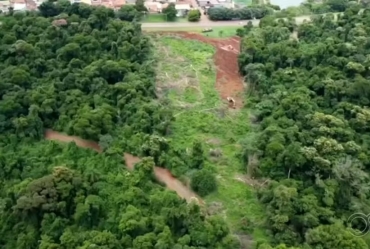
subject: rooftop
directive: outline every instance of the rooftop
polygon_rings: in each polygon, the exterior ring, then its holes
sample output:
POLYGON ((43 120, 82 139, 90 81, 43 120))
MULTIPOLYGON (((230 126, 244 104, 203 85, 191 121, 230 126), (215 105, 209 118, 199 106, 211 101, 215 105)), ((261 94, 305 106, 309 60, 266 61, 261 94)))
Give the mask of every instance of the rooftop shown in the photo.
POLYGON ((0 7, 5 7, 10 5, 10 1, 0 1, 0 7))
POLYGON ((115 8, 119 8, 126 4, 126 1, 124 0, 113 0, 113 5, 115 8))
POLYGON ((191 9, 190 5, 188 4, 176 4, 175 7, 177 10, 187 9, 191 9))
POLYGON ((26 10, 27 8, 27 7, 26 3, 14 3, 13 6, 14 11, 19 11, 26 10))

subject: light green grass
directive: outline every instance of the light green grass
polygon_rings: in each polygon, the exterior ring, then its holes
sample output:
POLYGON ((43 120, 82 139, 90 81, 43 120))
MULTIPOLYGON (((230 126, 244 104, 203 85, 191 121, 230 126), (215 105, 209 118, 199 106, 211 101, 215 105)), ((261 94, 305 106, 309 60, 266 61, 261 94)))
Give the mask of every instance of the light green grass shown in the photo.
POLYGON ((181 22, 188 22, 186 18, 177 17, 174 21, 167 21, 166 16, 165 14, 148 14, 143 17, 141 21, 143 23, 153 23, 174 22, 172 23, 181 22))
POLYGON ((240 150, 237 142, 245 136, 249 129, 248 112, 244 110, 239 111, 229 110, 224 102, 220 99, 219 94, 215 88, 216 72, 212 59, 215 51, 213 47, 199 42, 167 37, 154 38, 158 57, 157 86, 161 88, 163 93, 167 93, 164 97, 169 98, 174 109, 176 119, 173 124, 171 139, 175 148, 190 148, 195 139, 200 139, 205 142, 218 140, 218 144, 206 144, 206 152, 211 148, 222 149, 223 157, 207 166, 215 170, 218 178, 218 191, 205 198, 207 204, 214 202, 222 203, 224 214, 229 225, 233 232, 240 231, 244 218, 248 219, 252 223, 248 225, 255 240, 266 240, 267 236, 261 226, 264 219, 264 212, 257 199, 255 191, 252 187, 235 179, 238 174, 242 174, 241 169, 241 161, 236 157, 240 150))
POLYGON ((220 37, 220 38, 224 37, 228 37, 235 36, 238 28, 241 28, 240 24, 239 26, 235 27, 229 27, 231 26, 223 27, 214 27, 212 32, 206 33, 203 34, 206 35, 208 34, 209 37, 220 37))
POLYGON ((200 27, 169 27, 153 28, 143 27, 142 29, 145 31, 149 32, 168 31, 184 31, 189 32, 200 33, 206 36, 217 38, 236 36, 236 30, 241 27, 238 23, 234 26, 214 27, 212 32, 205 33, 201 33, 204 28, 200 27), (220 36, 220 31, 222 31, 222 36, 220 36))

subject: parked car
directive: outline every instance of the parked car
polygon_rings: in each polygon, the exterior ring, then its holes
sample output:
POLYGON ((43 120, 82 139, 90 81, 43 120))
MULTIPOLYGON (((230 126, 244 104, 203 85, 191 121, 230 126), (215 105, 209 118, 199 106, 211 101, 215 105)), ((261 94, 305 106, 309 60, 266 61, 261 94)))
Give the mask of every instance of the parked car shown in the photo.
POLYGON ((207 28, 202 30, 203 33, 211 32, 214 30, 211 28, 207 28))

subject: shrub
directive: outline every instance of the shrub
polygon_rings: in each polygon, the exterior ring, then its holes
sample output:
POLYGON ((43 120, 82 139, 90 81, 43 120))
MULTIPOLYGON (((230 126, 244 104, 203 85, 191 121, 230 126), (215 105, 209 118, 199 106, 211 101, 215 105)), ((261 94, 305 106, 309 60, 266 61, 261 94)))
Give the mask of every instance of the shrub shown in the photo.
POLYGON ((192 22, 196 22, 200 20, 201 14, 199 10, 197 9, 192 9, 194 10, 190 10, 188 14, 188 21, 192 22))
POLYGON ((191 188, 201 196, 203 197, 217 189, 217 186, 216 179, 212 172, 211 172, 207 170, 203 169, 196 172, 195 172, 191 180, 191 188))

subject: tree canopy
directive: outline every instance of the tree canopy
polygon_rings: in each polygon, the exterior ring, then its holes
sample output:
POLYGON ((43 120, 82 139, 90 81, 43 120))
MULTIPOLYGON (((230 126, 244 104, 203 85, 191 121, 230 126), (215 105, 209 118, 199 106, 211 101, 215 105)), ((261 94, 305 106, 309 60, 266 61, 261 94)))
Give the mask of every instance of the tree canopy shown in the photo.
POLYGON ((174 3, 170 3, 167 7, 163 9, 162 13, 166 15, 166 20, 169 21, 174 21, 176 19, 177 11, 175 7, 175 4, 174 3))
MULTIPOLYGON (((41 5, 39 12, 12 13, 3 17, 0 32, 0 185, 0 248, 28 249, 83 249, 87 248, 116 249, 126 248, 135 249, 166 249, 237 248, 238 242, 230 235, 229 230, 222 218, 216 216, 208 217, 199 206, 186 202, 156 182, 153 175, 153 165, 158 164, 181 172, 187 162, 185 152, 169 150, 169 141, 164 138, 173 117, 170 108, 155 97, 155 76, 150 41, 141 31, 140 25, 135 21, 137 9, 123 8, 117 13, 103 7, 93 7, 82 4, 71 4, 65 1, 56 3, 46 2, 41 5), (52 129, 98 142, 104 153, 98 154, 92 150, 79 148, 73 143, 67 145, 43 140, 45 129, 52 129), (143 156, 142 162, 137 164, 134 171, 126 171, 122 157, 124 150, 143 156)), ((196 167, 201 167, 203 158, 199 146, 194 151, 197 156, 196 167)))
POLYGON ((234 9, 221 7, 213 7, 209 8, 208 13, 209 19, 214 21, 225 20, 239 19, 240 20, 256 19, 260 19, 269 14, 272 13, 272 9, 264 6, 255 6, 253 7, 246 7, 238 9, 234 9))
POLYGON ((244 144, 244 159, 247 164, 250 157, 259 157, 259 165, 248 165, 249 172, 256 177, 267 177, 272 179, 271 183, 259 193, 260 201, 266 205, 267 220, 266 226, 273 236, 275 244, 283 243, 288 246, 317 249, 330 248, 368 248, 362 237, 354 237, 347 228, 352 225, 354 229, 363 230, 365 224, 348 224, 347 220, 354 212, 369 214, 369 152, 369 104, 370 49, 368 37, 370 33, 370 12, 367 8, 363 13, 357 5, 345 10, 344 15, 328 15, 313 18, 312 22, 308 22, 297 27, 292 20, 261 21, 260 28, 246 27, 241 45, 242 51, 239 57, 240 71, 244 74, 252 93, 248 98, 250 107, 254 109, 254 114, 259 123, 255 139, 244 144))

